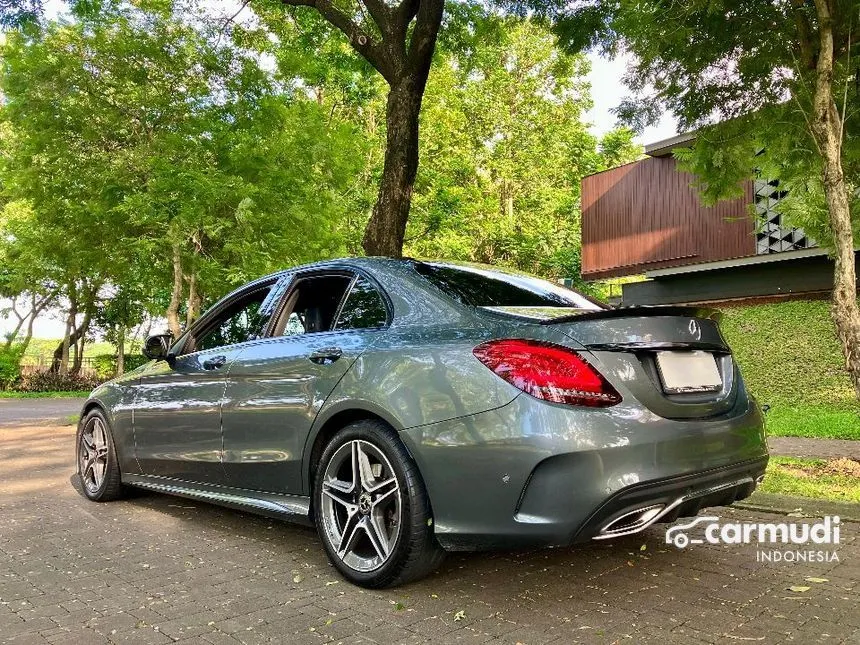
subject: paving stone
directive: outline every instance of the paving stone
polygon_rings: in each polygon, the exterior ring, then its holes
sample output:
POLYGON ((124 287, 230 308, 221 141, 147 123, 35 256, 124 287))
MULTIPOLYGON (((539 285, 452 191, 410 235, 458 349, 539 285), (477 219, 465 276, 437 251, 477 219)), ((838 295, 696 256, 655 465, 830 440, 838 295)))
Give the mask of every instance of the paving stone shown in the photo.
MULTIPOLYGON (((31 428, 23 449, 19 429, 0 427, 0 642, 85 645, 103 643, 212 645, 388 643, 655 643, 661 645, 740 642, 787 643, 860 643, 860 548, 857 525, 845 525, 838 563, 777 564, 756 562, 754 547, 695 545, 681 551, 663 544, 665 527, 608 543, 562 549, 480 554, 451 554, 437 573, 400 589, 369 591, 348 585, 328 563, 312 530, 194 502, 145 493, 111 504, 91 504, 71 485, 73 428, 31 428), (27 492, 5 486, 24 463, 35 475, 27 492), (787 590, 809 576, 828 578, 802 595, 787 590)), ((720 509, 718 515, 738 521, 782 521, 771 515, 745 510, 720 509)))

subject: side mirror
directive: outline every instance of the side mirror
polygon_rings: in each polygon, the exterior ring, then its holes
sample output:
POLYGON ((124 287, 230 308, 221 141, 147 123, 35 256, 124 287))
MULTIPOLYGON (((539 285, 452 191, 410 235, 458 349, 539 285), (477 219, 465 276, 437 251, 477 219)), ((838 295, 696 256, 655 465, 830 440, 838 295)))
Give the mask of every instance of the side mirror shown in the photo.
POLYGON ((148 337, 145 342, 142 351, 143 355, 149 359, 160 360, 164 360, 168 359, 170 345, 173 338, 171 334, 159 334, 148 337))

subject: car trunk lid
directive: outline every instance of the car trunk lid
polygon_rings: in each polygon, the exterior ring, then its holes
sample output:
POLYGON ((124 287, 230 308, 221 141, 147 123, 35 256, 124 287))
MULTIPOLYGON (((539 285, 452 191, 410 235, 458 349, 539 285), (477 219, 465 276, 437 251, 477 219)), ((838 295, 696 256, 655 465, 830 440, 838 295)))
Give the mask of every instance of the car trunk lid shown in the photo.
POLYGON ((523 317, 540 318, 540 324, 557 330, 591 352, 600 364, 599 369, 613 385, 626 389, 651 411, 665 418, 704 418, 728 413, 737 402, 738 384, 737 372, 728 346, 719 329, 720 314, 713 309, 690 307, 652 307, 642 306, 599 310, 567 310, 555 314, 547 310, 527 312, 519 309, 496 312, 523 317))

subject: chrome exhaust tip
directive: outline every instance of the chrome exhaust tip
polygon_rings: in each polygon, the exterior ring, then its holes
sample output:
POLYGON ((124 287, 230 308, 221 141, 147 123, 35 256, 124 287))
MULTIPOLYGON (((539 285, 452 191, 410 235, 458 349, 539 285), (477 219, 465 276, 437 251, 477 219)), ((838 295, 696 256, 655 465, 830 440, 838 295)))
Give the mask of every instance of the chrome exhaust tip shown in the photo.
POLYGON ((638 532, 650 526, 655 520, 659 518, 665 508, 665 504, 656 504, 637 509, 624 514, 616 518, 602 527, 593 538, 596 540, 613 538, 638 532))

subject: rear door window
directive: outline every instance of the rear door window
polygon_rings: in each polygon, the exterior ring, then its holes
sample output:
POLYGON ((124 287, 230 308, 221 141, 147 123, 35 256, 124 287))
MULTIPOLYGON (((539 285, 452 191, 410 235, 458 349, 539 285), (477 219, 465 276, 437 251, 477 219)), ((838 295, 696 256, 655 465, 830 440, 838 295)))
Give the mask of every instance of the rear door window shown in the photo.
POLYGON ((388 317, 387 310, 382 295, 370 281, 362 276, 358 276, 352 286, 342 307, 335 325, 336 330, 379 328, 386 326, 388 317))
POLYGON ((332 330, 341 304, 352 281, 352 275, 323 275, 323 276, 300 277, 288 296, 272 335, 277 336, 284 335, 288 336, 324 332, 332 330))

